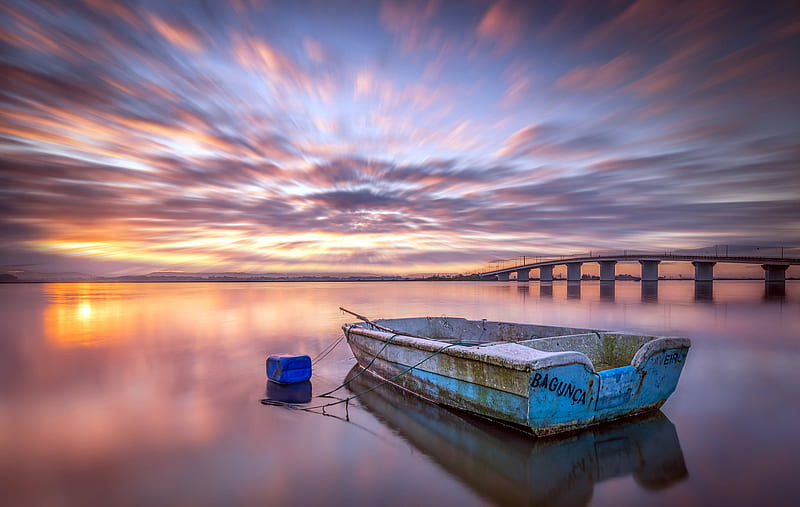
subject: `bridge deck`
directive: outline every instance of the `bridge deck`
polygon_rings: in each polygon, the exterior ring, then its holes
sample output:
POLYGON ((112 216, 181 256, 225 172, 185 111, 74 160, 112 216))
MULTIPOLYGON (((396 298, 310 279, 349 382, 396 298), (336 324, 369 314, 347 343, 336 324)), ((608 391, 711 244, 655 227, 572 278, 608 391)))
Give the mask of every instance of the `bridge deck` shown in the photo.
POLYGON ((692 256, 667 254, 663 255, 632 254, 630 255, 598 256, 566 257, 558 259, 550 259, 533 263, 528 263, 480 273, 480 276, 491 276, 499 274, 515 272, 520 270, 533 269, 548 266, 564 265, 574 263, 585 263, 609 261, 623 262, 656 261, 699 262, 732 263, 761 264, 780 266, 800 265, 800 259, 794 258, 759 257, 717 256, 692 256))

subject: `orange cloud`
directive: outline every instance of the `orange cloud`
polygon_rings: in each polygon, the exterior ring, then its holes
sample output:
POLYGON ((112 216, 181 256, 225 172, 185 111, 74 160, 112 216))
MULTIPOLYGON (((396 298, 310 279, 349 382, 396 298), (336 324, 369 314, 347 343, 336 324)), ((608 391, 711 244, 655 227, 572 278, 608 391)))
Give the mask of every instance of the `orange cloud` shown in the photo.
POLYGON ((180 27, 173 23, 169 23, 150 12, 147 16, 151 24, 161 36, 172 44, 184 50, 194 53, 199 53, 203 49, 200 38, 197 34, 185 27, 180 27))

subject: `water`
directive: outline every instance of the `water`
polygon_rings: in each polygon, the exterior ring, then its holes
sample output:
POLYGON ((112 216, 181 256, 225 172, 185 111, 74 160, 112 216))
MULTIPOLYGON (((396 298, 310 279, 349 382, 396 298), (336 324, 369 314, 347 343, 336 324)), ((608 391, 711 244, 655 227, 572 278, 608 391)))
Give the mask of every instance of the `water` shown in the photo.
MULTIPOLYGON (((800 281, 775 288, 758 281, 718 281, 702 287, 683 281, 663 281, 656 285, 618 281, 613 287, 596 282, 539 284, 446 282, 86 284, 0 285, 0 485, 5 505, 490 505, 755 505, 796 504, 800 413, 800 281), (328 417, 259 404, 267 388, 263 362, 270 352, 317 353, 339 336, 341 324, 350 320, 339 305, 375 317, 443 315, 688 336, 694 341, 680 383, 659 415, 554 439, 538 440, 416 400, 402 392, 382 388, 349 406, 330 408, 328 417)), ((355 363, 344 343, 315 368, 312 384, 315 394, 339 385, 355 363)), ((366 378, 352 389, 371 386, 366 378)))

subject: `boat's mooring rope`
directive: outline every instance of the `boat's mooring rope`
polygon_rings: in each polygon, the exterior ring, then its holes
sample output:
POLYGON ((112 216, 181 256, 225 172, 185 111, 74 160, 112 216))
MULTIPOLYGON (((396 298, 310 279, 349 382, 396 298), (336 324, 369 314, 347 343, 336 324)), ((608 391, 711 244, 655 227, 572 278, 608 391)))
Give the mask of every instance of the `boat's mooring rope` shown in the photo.
MULTIPOLYGON (((337 387, 332 390, 322 394, 317 397, 326 397, 344 387, 347 385, 369 368, 383 351, 389 344, 393 339, 401 335, 397 334, 393 334, 383 345, 377 353, 371 360, 367 366, 363 368, 361 372, 360 372, 337 387)), ((350 331, 348 327, 348 336, 350 331)))
POLYGON ((312 360, 312 365, 317 363, 326 357, 338 346, 341 341, 345 339, 345 335, 342 334, 333 342, 327 346, 315 356, 312 360))

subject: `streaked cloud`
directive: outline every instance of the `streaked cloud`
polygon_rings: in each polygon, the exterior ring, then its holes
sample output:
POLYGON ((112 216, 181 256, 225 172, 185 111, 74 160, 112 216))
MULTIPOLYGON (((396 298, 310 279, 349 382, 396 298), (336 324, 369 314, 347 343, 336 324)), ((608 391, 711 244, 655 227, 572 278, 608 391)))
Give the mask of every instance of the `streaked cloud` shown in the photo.
POLYGON ((0 22, 0 214, 0 264, 41 263, 39 270, 80 270, 104 274, 163 269, 199 271, 418 273, 468 271, 490 259, 518 254, 609 248, 672 248, 704 246, 708 243, 800 242, 799 103, 794 99, 800 86, 794 43, 800 11, 793 2, 780 2, 754 19, 751 6, 721 2, 688 3, 654 2, 532 4, 516 2, 259 3, 86 2, 5 2, 0 22))
POLYGON ((524 3, 499 0, 491 4, 482 17, 476 29, 477 34, 480 39, 494 43, 503 51, 509 51, 521 41, 526 29, 525 20, 526 8, 524 3))
POLYGON ((432 23, 440 7, 438 0, 382 0, 380 11, 380 21, 386 29, 399 39, 400 44, 404 51, 411 51, 434 48, 440 41, 442 33, 441 29, 432 23))
POLYGON ((591 65, 581 65, 571 70, 558 79, 556 85, 563 88, 587 91, 602 89, 611 89, 625 83, 631 76, 635 69, 636 59, 628 53, 616 57, 606 63, 591 65))

